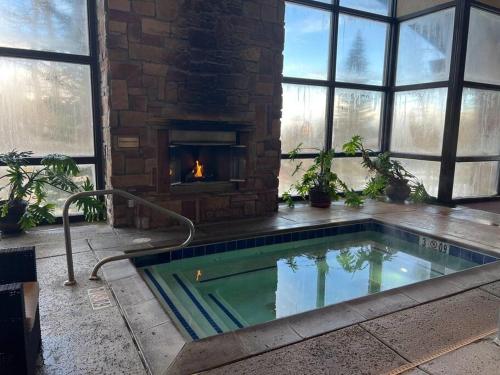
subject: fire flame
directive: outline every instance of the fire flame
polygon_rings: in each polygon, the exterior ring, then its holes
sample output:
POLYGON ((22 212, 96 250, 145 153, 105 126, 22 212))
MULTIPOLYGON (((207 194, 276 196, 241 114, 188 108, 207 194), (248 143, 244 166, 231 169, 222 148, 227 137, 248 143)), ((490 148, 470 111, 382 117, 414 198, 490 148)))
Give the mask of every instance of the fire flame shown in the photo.
POLYGON ((197 160, 196 159, 195 165, 193 171, 193 173, 194 177, 199 178, 203 177, 203 165, 197 160))

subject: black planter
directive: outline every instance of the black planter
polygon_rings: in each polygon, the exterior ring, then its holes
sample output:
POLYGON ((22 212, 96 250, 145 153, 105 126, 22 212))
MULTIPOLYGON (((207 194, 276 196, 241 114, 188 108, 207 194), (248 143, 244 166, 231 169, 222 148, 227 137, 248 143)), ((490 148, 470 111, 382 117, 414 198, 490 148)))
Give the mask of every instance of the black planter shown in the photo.
POLYGON ((392 201, 394 202, 401 203, 408 199, 410 195, 411 191, 411 190, 407 183, 390 183, 385 189, 385 193, 388 198, 392 201))
POLYGON ((326 208, 330 207, 331 203, 331 198, 329 193, 316 189, 312 189, 309 191, 309 195, 310 205, 313 207, 322 208, 326 208))
MULTIPOLYGON (((8 212, 6 216, 0 219, 0 232, 4 234, 13 234, 22 232, 19 222, 22 216, 26 211, 28 204, 26 201, 18 200, 11 203, 9 207, 8 212)), ((0 204, 3 205, 6 201, 0 201, 0 204)))

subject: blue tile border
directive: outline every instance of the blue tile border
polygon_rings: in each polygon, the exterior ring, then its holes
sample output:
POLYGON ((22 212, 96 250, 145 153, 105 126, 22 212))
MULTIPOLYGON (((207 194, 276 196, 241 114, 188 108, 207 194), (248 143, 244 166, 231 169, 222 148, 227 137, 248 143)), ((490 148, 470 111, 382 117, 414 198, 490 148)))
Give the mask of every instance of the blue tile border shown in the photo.
POLYGON ((212 300, 224 313, 238 328, 242 328, 244 327, 232 313, 212 294, 210 292, 208 295, 212 300))
POLYGON ((198 340, 199 337, 185 319, 179 311, 158 282, 147 268, 144 272, 148 277, 160 294, 165 301, 168 306, 174 314, 181 324, 191 337, 194 340, 198 340))
POLYGON ((217 333, 222 333, 223 331, 222 330, 219 326, 208 313, 206 310, 200 303, 185 284, 182 281, 177 274, 173 274, 173 276, 176 281, 181 287, 191 300, 196 307, 209 323, 212 327, 217 333))
MULTIPOLYGON (((170 253, 139 257, 133 259, 134 264, 138 267, 144 267, 156 264, 165 263, 176 260, 244 249, 291 242, 316 238, 352 233, 363 231, 373 231, 388 234, 411 243, 418 244, 420 236, 418 234, 389 225, 373 221, 367 222, 333 226, 260 236, 245 239, 224 241, 202 245, 188 247, 181 250, 176 250, 170 253)), ((462 258, 480 264, 490 263, 499 260, 493 256, 484 254, 479 251, 466 249, 450 243, 449 252, 450 255, 462 258)), ((434 238, 439 241, 447 241, 434 238)))

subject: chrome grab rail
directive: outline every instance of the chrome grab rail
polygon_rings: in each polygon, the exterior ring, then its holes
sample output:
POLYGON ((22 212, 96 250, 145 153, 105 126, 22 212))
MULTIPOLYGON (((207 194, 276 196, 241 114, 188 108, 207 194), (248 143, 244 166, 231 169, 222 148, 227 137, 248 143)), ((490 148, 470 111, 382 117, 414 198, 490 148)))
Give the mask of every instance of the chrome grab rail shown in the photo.
POLYGON ((69 216, 68 210, 71 204, 79 198, 93 196, 117 195, 132 200, 150 208, 160 212, 179 221, 189 229, 189 234, 185 241, 176 246, 162 247, 160 246, 147 249, 129 250, 120 255, 116 255, 103 258, 95 265, 89 278, 91 280, 99 280, 97 273, 101 266, 109 262, 118 260, 129 259, 137 256, 152 255, 171 251, 183 248, 190 244, 194 236, 195 230, 194 225, 191 220, 181 215, 122 190, 116 189, 110 189, 106 190, 86 191, 71 195, 66 201, 63 210, 63 221, 65 242, 68 273, 68 280, 64 282, 64 285, 72 285, 76 284, 74 273, 72 249, 69 216))

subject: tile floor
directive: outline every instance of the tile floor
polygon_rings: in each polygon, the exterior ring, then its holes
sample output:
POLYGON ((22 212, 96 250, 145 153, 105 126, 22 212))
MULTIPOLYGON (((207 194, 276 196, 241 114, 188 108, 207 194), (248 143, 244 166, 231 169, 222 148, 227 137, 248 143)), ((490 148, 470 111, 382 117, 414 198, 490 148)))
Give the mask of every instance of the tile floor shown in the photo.
MULTIPOLYGON (((88 274, 98 259, 139 243, 146 247, 160 243, 170 243, 183 237, 180 231, 139 231, 132 229, 114 229, 104 224, 92 225, 79 224, 72 227, 73 248, 77 286, 65 288, 66 263, 62 230, 60 226, 40 227, 21 236, 0 239, 0 248, 30 245, 36 245, 38 274, 41 286, 40 305, 42 333, 42 352, 38 369, 38 374, 164 374, 185 343, 151 293, 143 288, 142 281, 129 261, 122 261, 103 267, 103 281, 88 281, 88 274), (87 293, 88 289, 104 286, 112 298, 112 306, 101 310, 93 311, 87 293)), ((278 346, 265 353, 208 371, 216 374, 285 373, 339 373, 374 374, 387 371, 429 351, 495 325, 500 304, 500 282, 485 284, 493 275, 485 271, 469 284, 470 291, 405 309, 410 299, 425 302, 442 296, 434 287, 432 298, 428 298, 430 291, 424 287, 416 288, 412 294, 393 292, 384 306, 377 306, 376 300, 351 307, 368 319, 380 315, 387 304, 397 306, 400 311, 363 323, 354 325, 283 347, 278 346)), ((196 240, 202 242, 209 239, 236 238, 244 233, 253 234, 305 226, 372 218, 407 227, 474 247, 479 246, 493 253, 500 253, 500 215, 493 213, 460 207, 453 209, 437 206, 398 205, 369 201, 362 209, 346 208, 339 203, 326 210, 316 209, 300 204, 294 209, 283 207, 272 217, 236 222, 198 226, 196 240)), ((412 370, 411 374, 474 374, 497 374, 500 349, 488 337, 412 370)), ((169 373, 189 373, 188 369, 171 366, 169 373)), ((449 294, 453 284, 442 285, 444 295, 449 294)), ((272 333, 266 340, 272 342, 275 338, 272 333)), ((251 347, 251 343, 245 342, 245 348, 251 347)))

